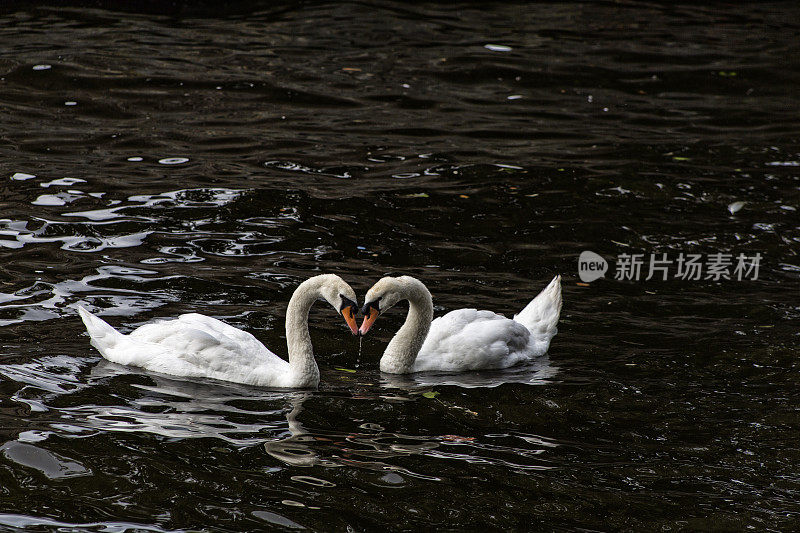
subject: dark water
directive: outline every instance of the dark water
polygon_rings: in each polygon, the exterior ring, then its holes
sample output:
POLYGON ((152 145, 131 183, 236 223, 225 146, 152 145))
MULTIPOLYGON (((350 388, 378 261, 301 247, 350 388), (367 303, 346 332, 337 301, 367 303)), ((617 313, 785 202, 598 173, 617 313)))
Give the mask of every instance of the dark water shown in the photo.
POLYGON ((0 8, 0 524, 6 528, 124 531, 293 529, 343 530, 477 528, 528 530, 791 530, 800 522, 800 325, 800 10, 795 3, 696 6, 637 3, 239 3, 229 6, 144 3, 121 11, 88 2, 67 7, 13 3, 0 8), (281 392, 215 382, 193 383, 107 363, 92 349, 72 306, 82 302, 125 331, 154 318, 201 311, 247 330, 284 355, 284 308, 297 283, 318 272, 337 272, 362 295, 382 274, 403 273, 423 278, 434 294, 438 314, 464 306, 514 314, 558 272, 564 276, 564 312, 549 355, 528 367, 466 375, 385 376, 377 372, 379 354, 402 320, 402 310, 386 315, 360 348, 338 316, 318 305, 311 314, 311 331, 323 376, 319 391, 281 392), (620 254, 762 254, 757 280, 614 280, 615 258, 620 254), (589 249, 612 261, 605 279, 579 286, 577 257, 589 249))

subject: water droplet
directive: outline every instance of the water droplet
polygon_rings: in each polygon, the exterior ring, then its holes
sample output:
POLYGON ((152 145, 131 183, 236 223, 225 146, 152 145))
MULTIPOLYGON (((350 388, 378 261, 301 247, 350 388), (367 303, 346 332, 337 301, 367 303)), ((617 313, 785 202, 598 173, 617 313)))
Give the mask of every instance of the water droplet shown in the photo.
POLYGON ((75 101, 67 101, 63 103, 65 104, 63 105, 68 106, 76 106, 77 104, 77 102, 75 101))
POLYGON ((39 64, 32 67, 33 70, 36 71, 48 70, 51 69, 51 65, 47 64, 39 64))

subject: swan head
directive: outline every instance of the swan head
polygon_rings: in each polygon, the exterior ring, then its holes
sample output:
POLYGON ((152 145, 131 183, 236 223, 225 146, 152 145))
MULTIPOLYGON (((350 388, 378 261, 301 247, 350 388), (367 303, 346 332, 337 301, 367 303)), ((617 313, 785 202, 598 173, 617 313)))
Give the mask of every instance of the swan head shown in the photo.
POLYGON ((358 311, 357 297, 351 286, 338 276, 333 274, 327 274, 316 277, 320 278, 319 295, 341 314, 353 334, 358 336, 358 328, 355 316, 358 311))
POLYGON ((361 312, 364 317, 360 328, 358 331, 360 335, 365 335, 380 315, 395 305, 403 299, 408 298, 404 295, 412 281, 420 283, 413 278, 406 276, 399 277, 384 277, 377 282, 370 288, 365 297, 365 302, 361 312))

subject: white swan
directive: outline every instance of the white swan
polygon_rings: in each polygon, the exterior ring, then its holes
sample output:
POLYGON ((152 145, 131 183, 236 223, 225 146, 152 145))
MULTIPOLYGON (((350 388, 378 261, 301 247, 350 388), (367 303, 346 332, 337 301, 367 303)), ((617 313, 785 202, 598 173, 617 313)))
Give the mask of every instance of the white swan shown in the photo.
POLYGON ((364 316, 359 333, 365 335, 379 315, 402 300, 409 300, 409 311, 405 322, 388 345, 380 361, 380 370, 387 373, 400 374, 423 371, 439 371, 456 372, 473 370, 506 368, 546 353, 552 338, 556 333, 562 302, 559 275, 512 320, 493 312, 473 309, 458 309, 434 320, 431 294, 422 282, 410 276, 381 278, 368 292, 361 312, 364 316))
POLYGON ((294 292, 287 307, 286 330, 288 362, 273 353, 252 335, 213 318, 195 313, 182 315, 177 318, 143 325, 127 335, 122 334, 100 319, 79 306, 78 311, 91 337, 91 344, 108 360, 116 363, 141 367, 151 371, 178 376, 195 378, 202 377, 266 387, 295 388, 317 387, 319 380, 319 370, 315 360, 308 328, 308 313, 316 300, 324 299, 340 312, 354 334, 358 332, 354 314, 357 310, 356 296, 352 288, 337 275, 327 274, 313 277, 300 284, 294 292))

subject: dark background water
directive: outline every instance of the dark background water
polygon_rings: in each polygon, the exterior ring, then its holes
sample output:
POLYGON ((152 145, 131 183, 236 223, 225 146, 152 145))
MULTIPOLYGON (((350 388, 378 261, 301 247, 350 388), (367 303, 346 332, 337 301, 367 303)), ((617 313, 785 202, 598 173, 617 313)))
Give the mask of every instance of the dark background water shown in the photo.
POLYGON ((790 530, 800 520, 799 370, 800 246, 800 8, 793 2, 756 4, 562 3, 240 2, 12 3, 0 9, 0 525, 35 529, 174 530, 501 528, 523 530, 790 530), (402 310, 386 315, 360 348, 338 317, 320 305, 311 312, 311 330, 323 376, 319 391, 280 392, 215 382, 193 383, 105 363, 90 346, 72 305, 85 304, 125 331, 155 318, 197 310, 250 331, 282 355, 284 307, 297 283, 318 272, 337 272, 362 295, 384 273, 412 273, 432 288, 438 315, 466 305, 513 315, 558 272, 564 277, 562 320, 548 356, 527 367, 467 375, 385 376, 376 370, 381 351, 402 320, 402 310), (623 253, 762 254, 758 280, 614 280, 615 257, 623 253), (611 272, 589 286, 578 285, 577 257, 585 249, 611 260, 611 272), (747 202, 732 215, 732 202, 747 202))

